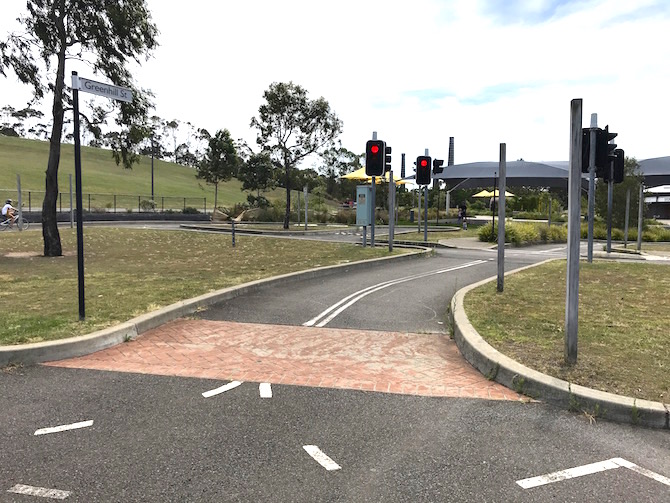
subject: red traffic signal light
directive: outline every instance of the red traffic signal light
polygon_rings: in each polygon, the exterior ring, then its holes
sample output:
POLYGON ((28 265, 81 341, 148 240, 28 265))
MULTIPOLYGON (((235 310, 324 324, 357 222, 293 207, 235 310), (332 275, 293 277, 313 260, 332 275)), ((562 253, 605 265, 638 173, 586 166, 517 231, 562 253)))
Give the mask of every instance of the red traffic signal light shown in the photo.
POLYGON ((429 185, 431 182, 431 157, 427 156, 418 156, 416 164, 416 175, 415 180, 418 185, 429 185))
POLYGON ((385 169, 385 145, 383 141, 379 140, 369 140, 366 144, 366 161, 365 170, 367 176, 383 176, 385 169))

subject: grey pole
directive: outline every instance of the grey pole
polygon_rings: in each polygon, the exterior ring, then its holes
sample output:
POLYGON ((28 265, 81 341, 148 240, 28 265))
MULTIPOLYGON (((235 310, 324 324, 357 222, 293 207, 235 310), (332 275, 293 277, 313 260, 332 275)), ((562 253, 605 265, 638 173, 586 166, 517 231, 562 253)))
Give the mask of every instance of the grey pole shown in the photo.
POLYGON ((18 200, 17 205, 18 203, 18 216, 19 218, 17 227, 19 231, 22 231, 23 214, 22 209, 22 198, 21 183, 20 176, 21 175, 17 174, 17 184, 18 200))
POLYGON ((81 163, 80 129, 79 106, 78 92, 79 86, 77 72, 72 72, 73 85, 72 86, 72 96, 74 120, 74 148, 76 196, 77 212, 77 246, 78 268, 79 317, 79 321, 85 321, 85 295, 84 272, 83 225, 82 178, 81 163))
POLYGON ((370 224, 370 243, 371 247, 375 247, 375 229, 376 207, 376 176, 371 177, 372 182, 371 199, 371 214, 372 216, 370 224))
POLYGON ((612 218, 613 191, 613 163, 609 161, 609 166, 608 195, 607 222, 607 240, 606 251, 608 254, 611 253, 611 240, 612 218))
POLYGON ((644 196, 644 185, 640 183, 639 192, 639 198, 638 219, 638 223, 637 246, 637 252, 641 251, 642 236, 643 228, 643 218, 644 196))
POLYGON ((588 230, 587 259, 590 264, 593 259, 593 247, 594 225, 595 201, 595 166, 596 144, 597 113, 592 113, 591 115, 590 134, 589 171, 588 213, 588 230))
MULTIPOLYGON (((424 242, 427 242, 427 221, 428 199, 428 185, 425 185, 424 188, 424 242)), ((429 149, 425 148, 425 156, 429 156, 429 149)))
POLYGON ((306 185, 303 189, 304 195, 305 210, 305 214, 304 229, 307 230, 308 222, 308 189, 306 185))
POLYGON ((417 232, 420 233, 421 231, 421 188, 422 187, 418 186, 417 191, 417 222, 418 228, 417 232))
POLYGON ((393 177, 393 170, 389 170, 389 192, 388 196, 389 216, 389 231, 388 238, 389 252, 393 251, 394 229, 394 203, 395 183, 393 177))
POLYGON ((299 227, 301 219, 300 212, 301 205, 300 204, 300 191, 297 191, 297 209, 298 225, 299 227))
POLYGON ((581 196, 581 185, 582 99, 572 99, 571 104, 570 147, 570 159, 568 192, 568 238, 566 288, 564 352, 564 359, 567 364, 575 364, 577 360, 579 283, 580 220, 581 196))
POLYGON ((499 226, 498 229, 498 248, 497 253, 498 265, 497 280, 497 292, 503 292, 504 284, 504 262, 505 240, 505 202, 506 180, 506 144, 501 142, 500 147, 499 174, 499 192, 498 215, 499 226))
POLYGON ((69 174, 69 185, 70 207, 70 228, 74 228, 74 212, 73 202, 72 181, 72 176, 73 175, 69 174))
POLYGON ((628 234, 629 221, 630 199, 630 188, 628 188, 626 194, 625 218, 624 233, 624 248, 627 248, 628 234))
POLYGON ((154 139, 153 134, 152 132, 151 143, 151 200, 154 201, 154 139))
POLYGON ((550 229, 551 225, 552 201, 551 193, 549 193, 549 200, 548 219, 548 226, 550 229))

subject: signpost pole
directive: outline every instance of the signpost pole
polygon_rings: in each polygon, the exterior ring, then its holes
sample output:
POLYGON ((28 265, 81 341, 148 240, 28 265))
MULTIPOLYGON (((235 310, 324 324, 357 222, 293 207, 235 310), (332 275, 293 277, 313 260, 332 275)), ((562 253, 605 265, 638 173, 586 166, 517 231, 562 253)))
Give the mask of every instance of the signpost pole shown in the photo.
POLYGON ((74 146, 75 168, 75 189, 76 193, 77 235, 78 279, 79 307, 79 321, 85 321, 84 263, 83 245, 82 196, 81 150, 80 141, 80 129, 79 106, 78 91, 79 93, 79 80, 76 72, 72 72, 73 111, 74 117, 74 146))
POLYGON ((498 216, 499 218, 497 260, 498 258, 497 292, 503 292, 504 284, 504 268, 505 234, 505 202, 506 180, 506 144, 501 142, 500 147, 499 175, 499 195, 498 216))
POLYGON ((565 363, 572 365, 577 362, 579 271, 580 231, 581 187, 582 100, 574 98, 571 102, 570 147, 570 158, 568 188, 568 236, 567 259, 565 318, 564 357, 565 363))
POLYGON ((589 165, 589 181, 588 204, 588 231, 587 254, 587 261, 592 264, 593 256, 594 219, 595 209, 595 175, 596 169, 595 165, 596 149, 596 143, 597 113, 591 113, 590 133, 589 131, 590 138, 589 165))

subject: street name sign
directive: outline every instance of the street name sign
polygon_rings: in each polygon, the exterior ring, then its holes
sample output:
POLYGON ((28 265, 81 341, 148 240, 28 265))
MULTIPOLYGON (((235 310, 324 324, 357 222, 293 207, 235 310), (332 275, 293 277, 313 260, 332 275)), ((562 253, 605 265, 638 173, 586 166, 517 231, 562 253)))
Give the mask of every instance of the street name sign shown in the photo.
POLYGON ((125 102, 132 102, 133 98, 131 89, 103 83, 80 77, 73 76, 73 87, 81 91, 125 102))

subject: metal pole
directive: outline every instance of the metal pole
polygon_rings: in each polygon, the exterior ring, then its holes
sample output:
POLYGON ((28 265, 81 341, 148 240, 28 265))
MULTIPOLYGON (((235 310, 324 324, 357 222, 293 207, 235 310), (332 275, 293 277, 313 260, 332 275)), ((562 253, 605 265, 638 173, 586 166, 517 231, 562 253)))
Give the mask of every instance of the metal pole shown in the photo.
POLYGON ((21 183, 20 176, 21 175, 17 174, 17 178, 18 208, 18 216, 19 218, 17 227, 19 231, 23 231, 22 224, 23 220, 22 203, 22 198, 21 183))
POLYGON ((625 218, 624 233, 624 248, 627 248, 628 235, 629 221, 630 199, 630 188, 628 188, 626 194, 625 218))
POLYGON ((580 220, 581 198, 581 181, 582 99, 573 99, 571 103, 570 146, 570 161, 568 191, 568 238, 566 288, 564 354, 565 363, 572 365, 577 362, 579 283, 580 220))
MULTIPOLYGON (((370 229, 371 227, 370 237, 371 247, 375 247, 375 229, 376 207, 376 177, 372 176, 371 206, 371 216, 370 229)), ((376 133, 375 138, 376 140, 376 133)))
POLYGON ((77 72, 72 71, 72 90, 74 121, 74 132, 75 176, 77 216, 77 246, 78 268, 79 315, 79 321, 85 321, 85 302, 84 279, 84 263, 82 207, 82 183, 81 160, 79 105, 78 94, 79 82, 77 72))
POLYGON ((367 226, 363 226, 363 234, 362 238, 363 242, 363 247, 364 249, 367 245, 367 226))
POLYGON ((606 250, 608 254, 611 253, 611 240, 612 218, 613 191, 613 163, 609 162, 608 197, 607 222, 607 241, 606 250))
POLYGON ((493 198, 492 196, 493 204, 493 205, 491 209, 492 211, 492 237, 493 237, 495 230, 495 200, 496 202, 495 196, 497 181, 497 172, 494 172, 493 196, 493 198))
POLYGON ((592 263, 593 257, 594 218, 595 210, 595 167, 596 143, 597 113, 591 113, 591 120, 589 135, 590 141, 589 145, 590 149, 589 154, 589 181, 588 204, 588 233, 587 256, 588 263, 592 263))
POLYGON ((395 183, 393 177, 393 170, 389 170, 389 192, 388 196, 389 216, 389 232, 388 236, 389 252, 393 251, 394 229, 394 220, 393 216, 394 212, 394 203, 395 183))
POLYGON ((499 196, 498 212, 499 218, 497 259, 498 259, 497 291, 502 293, 504 286, 504 262, 505 240, 505 201, 506 179, 506 143, 500 143, 500 152, 499 171, 500 175, 499 184, 499 196))
POLYGON ((638 224, 637 247, 637 252, 641 251, 642 236, 643 228, 643 218, 644 196, 644 186, 641 182, 639 189, 639 197, 638 220, 638 224))
POLYGON ((427 242, 427 221, 428 199, 428 185, 425 185, 424 188, 424 242, 427 242))
POLYGON ((301 208, 300 199, 300 191, 297 191, 297 208, 298 226, 299 226, 301 221, 300 208, 301 208))
POLYGON ((417 232, 420 233, 421 229, 421 189, 420 185, 417 189, 417 223, 418 227, 417 232))
POLYGON ((72 176, 73 175, 69 174, 69 184, 70 206, 70 228, 74 228, 74 209, 73 201, 72 180, 72 176))
POLYGON ((151 143, 151 196, 152 202, 154 199, 154 139, 153 134, 152 132, 151 143))
POLYGON ((235 247, 236 242, 235 239, 235 220, 231 220, 231 224, 232 230, 231 229, 232 239, 232 247, 235 247))
POLYGON ((304 196, 304 201, 305 211, 304 209, 305 214, 304 225, 304 229, 307 230, 308 222, 308 190, 307 186, 304 186, 303 190, 304 196))

